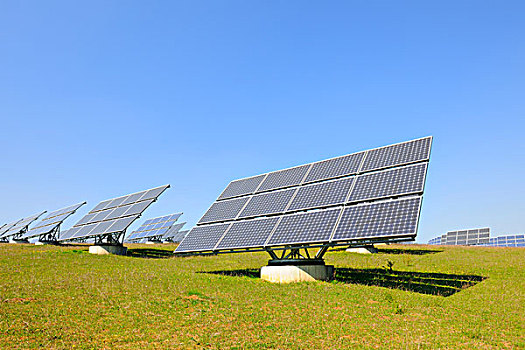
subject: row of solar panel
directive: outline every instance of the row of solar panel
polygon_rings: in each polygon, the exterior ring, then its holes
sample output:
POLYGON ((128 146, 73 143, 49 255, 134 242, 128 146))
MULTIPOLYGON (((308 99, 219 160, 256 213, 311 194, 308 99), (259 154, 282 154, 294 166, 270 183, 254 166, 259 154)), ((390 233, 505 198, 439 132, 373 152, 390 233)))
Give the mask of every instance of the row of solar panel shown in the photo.
POLYGON ((288 187, 346 176, 397 166, 429 160, 432 138, 428 137, 403 143, 357 153, 295 167, 247 178, 232 181, 217 199, 221 200, 288 187))
POLYGON ((59 241, 71 240, 72 239, 85 238, 97 235, 103 235, 113 233, 121 232, 125 230, 135 220, 139 217, 139 213, 135 215, 129 216, 123 218, 119 218, 114 220, 98 222, 85 225, 81 226, 75 226, 67 231, 67 232, 60 235, 59 241))
POLYGON ((46 211, 41 212, 41 213, 22 219, 18 221, 5 226, 0 236, 1 239, 6 240, 14 236, 18 235, 29 226, 32 222, 36 221, 39 217, 45 213, 46 211))
POLYGON ((397 196, 423 193, 427 163, 408 166, 351 177, 328 181, 282 190, 214 202, 197 224, 205 224, 289 212, 340 205, 346 203, 350 203, 397 196))
POLYGON ((346 207, 340 207, 262 218, 194 227, 176 249, 176 253, 256 248, 271 246, 281 246, 291 244, 302 244, 323 243, 387 237, 415 236, 421 201, 421 196, 346 207))
POLYGON ((89 212, 92 213, 113 208, 119 207, 138 202, 157 198, 169 185, 166 185, 151 189, 120 197, 115 198, 100 202, 95 208, 89 212))
POLYGON ((178 220, 183 213, 176 213, 178 214, 174 214, 160 217, 146 220, 142 225, 142 226, 146 226, 160 223, 174 220, 174 221, 178 220))

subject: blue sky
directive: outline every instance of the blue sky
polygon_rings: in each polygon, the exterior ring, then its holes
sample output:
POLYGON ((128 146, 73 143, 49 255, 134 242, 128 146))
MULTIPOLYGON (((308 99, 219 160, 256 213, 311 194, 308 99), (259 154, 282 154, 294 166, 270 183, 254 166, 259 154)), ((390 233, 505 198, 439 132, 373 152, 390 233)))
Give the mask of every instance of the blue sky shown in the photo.
POLYGON ((525 20, 525 3, 518 1, 442 1, 438 2, 346 1, 321 2, 305 1, 208 1, 166 2, 98 1, 81 2, 2 1, 0 5, 0 113, 1 123, 0 222, 12 221, 44 209, 51 210, 85 200, 89 203, 64 225, 68 228, 99 201, 167 183, 172 185, 133 227, 149 217, 181 211, 190 225, 195 223, 230 180, 429 135, 435 136, 418 237, 420 242, 454 229, 490 226, 494 235, 524 232, 525 108, 525 20))

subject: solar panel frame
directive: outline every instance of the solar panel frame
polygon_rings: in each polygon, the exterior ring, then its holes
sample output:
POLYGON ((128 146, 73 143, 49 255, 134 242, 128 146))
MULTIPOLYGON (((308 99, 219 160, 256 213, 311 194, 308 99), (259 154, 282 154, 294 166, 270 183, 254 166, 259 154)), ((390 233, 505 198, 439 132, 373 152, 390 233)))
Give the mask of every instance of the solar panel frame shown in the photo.
POLYGON ((373 239, 389 241, 389 239, 406 240, 415 237, 419 223, 419 219, 432 142, 432 136, 358 152, 329 159, 253 176, 245 179, 256 179, 260 182, 258 188, 252 193, 253 187, 248 191, 237 193, 235 197, 224 195, 225 191, 233 183, 244 179, 232 180, 216 201, 212 203, 195 228, 191 230, 180 244, 185 246, 185 240, 194 240, 192 231, 198 227, 204 228, 211 225, 228 225, 214 247, 207 245, 194 250, 187 248, 180 248, 174 252, 200 252, 242 249, 257 249, 276 248, 282 245, 306 245, 315 243, 337 245, 356 240, 356 237, 348 237, 343 240, 338 237, 333 239, 341 217, 347 207, 377 204, 379 202, 390 202, 400 200, 416 199, 417 207, 412 209, 415 216, 410 223, 410 232, 402 235, 396 234, 365 236, 361 240, 373 239), (230 241, 228 248, 222 242, 223 238, 228 236, 228 232, 235 226, 249 225, 255 220, 263 220, 278 217, 279 223, 273 228, 277 229, 281 221, 290 216, 330 210, 338 211, 340 215, 337 220, 329 241, 323 241, 319 239, 298 240, 293 242, 271 240, 275 232, 270 233, 265 246, 257 246, 257 242, 248 244, 237 244, 233 248, 230 241), (393 191, 383 194, 355 199, 351 196, 359 180, 377 174, 402 172, 400 169, 421 169, 420 180, 416 189, 411 188, 407 191, 393 191), (312 204, 305 208, 292 207, 293 202, 299 193, 309 186, 324 185, 329 182, 338 180, 350 182, 350 188, 344 202, 325 202, 319 201, 319 204, 312 204), (263 210, 248 214, 246 209, 254 197, 264 194, 269 197, 280 191, 294 194, 288 203, 286 211, 274 210, 268 212, 263 210), (367 155, 389 147, 397 146, 411 143, 417 145, 418 141, 428 146, 422 146, 422 151, 416 147, 400 146, 401 151, 407 149, 415 154, 399 154, 389 151, 397 160, 388 162, 383 159, 381 164, 366 163, 367 155), (205 218, 211 208, 224 201, 241 198, 249 198, 238 202, 240 210, 236 213, 230 213, 214 219, 205 218), (320 169, 330 163, 337 165, 337 161, 346 157, 354 157, 353 164, 344 170, 336 169, 327 169, 317 170, 312 174, 312 169, 320 169), (295 171, 295 176, 291 179, 281 175, 295 171))
POLYGON ((4 240, 24 233, 24 232, 21 231, 27 230, 30 225, 40 217, 47 212, 43 211, 33 215, 24 218, 20 220, 14 225, 10 227, 5 231, 1 234, 0 238, 4 240))

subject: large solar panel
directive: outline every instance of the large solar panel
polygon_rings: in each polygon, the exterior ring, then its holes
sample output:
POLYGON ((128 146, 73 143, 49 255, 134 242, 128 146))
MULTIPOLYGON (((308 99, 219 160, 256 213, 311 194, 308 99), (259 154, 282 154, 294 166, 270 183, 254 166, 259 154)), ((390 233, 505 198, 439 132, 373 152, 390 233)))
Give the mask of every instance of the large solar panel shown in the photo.
POLYGON ((186 224, 186 222, 182 222, 176 224, 171 227, 168 231, 161 239, 176 242, 180 242, 180 241, 179 237, 184 234, 180 232, 182 231, 181 230, 186 224))
POLYGON ((22 237, 22 239, 27 239, 45 235, 57 229, 61 224, 64 220, 76 212, 82 205, 86 204, 86 202, 82 202, 77 204, 60 209, 52 212, 48 214, 38 223, 25 233, 22 237))
POLYGON ((176 233, 177 234, 171 235, 167 238, 169 242, 178 243, 182 241, 185 237, 188 234, 189 230, 181 230, 176 233))
POLYGON ((180 217, 184 213, 177 213, 175 214, 167 215, 147 220, 136 230, 131 233, 127 240, 132 241, 141 240, 146 238, 161 237, 165 236, 169 231, 170 229, 180 217))
POLYGON ((68 231, 68 237, 60 237, 59 241, 69 240, 86 239, 92 237, 108 237, 114 234, 123 234, 126 229, 141 215, 143 211, 157 199, 170 185, 166 185, 155 188, 108 200, 101 202, 78 222, 68 231))
POLYGON ((231 182, 176 249, 176 253, 233 251, 238 250, 270 250, 288 246, 353 244, 358 241, 373 241, 412 240, 416 234, 432 139, 428 137, 361 152, 238 180, 231 182))
POLYGON ((7 227, 1 232, 0 239, 4 241, 11 239, 20 239, 22 234, 26 233, 29 226, 47 211, 44 211, 39 213, 22 219, 14 223, 7 227))

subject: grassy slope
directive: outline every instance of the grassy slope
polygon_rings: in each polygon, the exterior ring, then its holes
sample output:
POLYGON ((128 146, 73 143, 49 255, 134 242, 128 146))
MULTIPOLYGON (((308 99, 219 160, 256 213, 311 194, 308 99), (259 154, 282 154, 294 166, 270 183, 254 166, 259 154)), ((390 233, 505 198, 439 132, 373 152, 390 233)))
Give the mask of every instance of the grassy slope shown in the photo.
MULTIPOLYGON (((97 256, 88 254, 85 247, 68 247, 13 245, 0 245, 0 348, 151 348, 192 348, 309 349, 360 348, 525 348, 525 249, 404 246, 392 246, 386 249, 443 249, 439 254, 387 254, 361 255, 337 251, 326 254, 326 262, 339 267, 362 269, 377 269, 392 261, 394 270, 484 276, 488 279, 447 297, 341 281, 275 285, 248 276, 240 277, 196 272, 258 268, 266 264, 267 256, 261 253, 223 255, 212 257, 149 259, 135 257, 97 256)), ((172 250, 174 246, 160 246, 172 250)))

